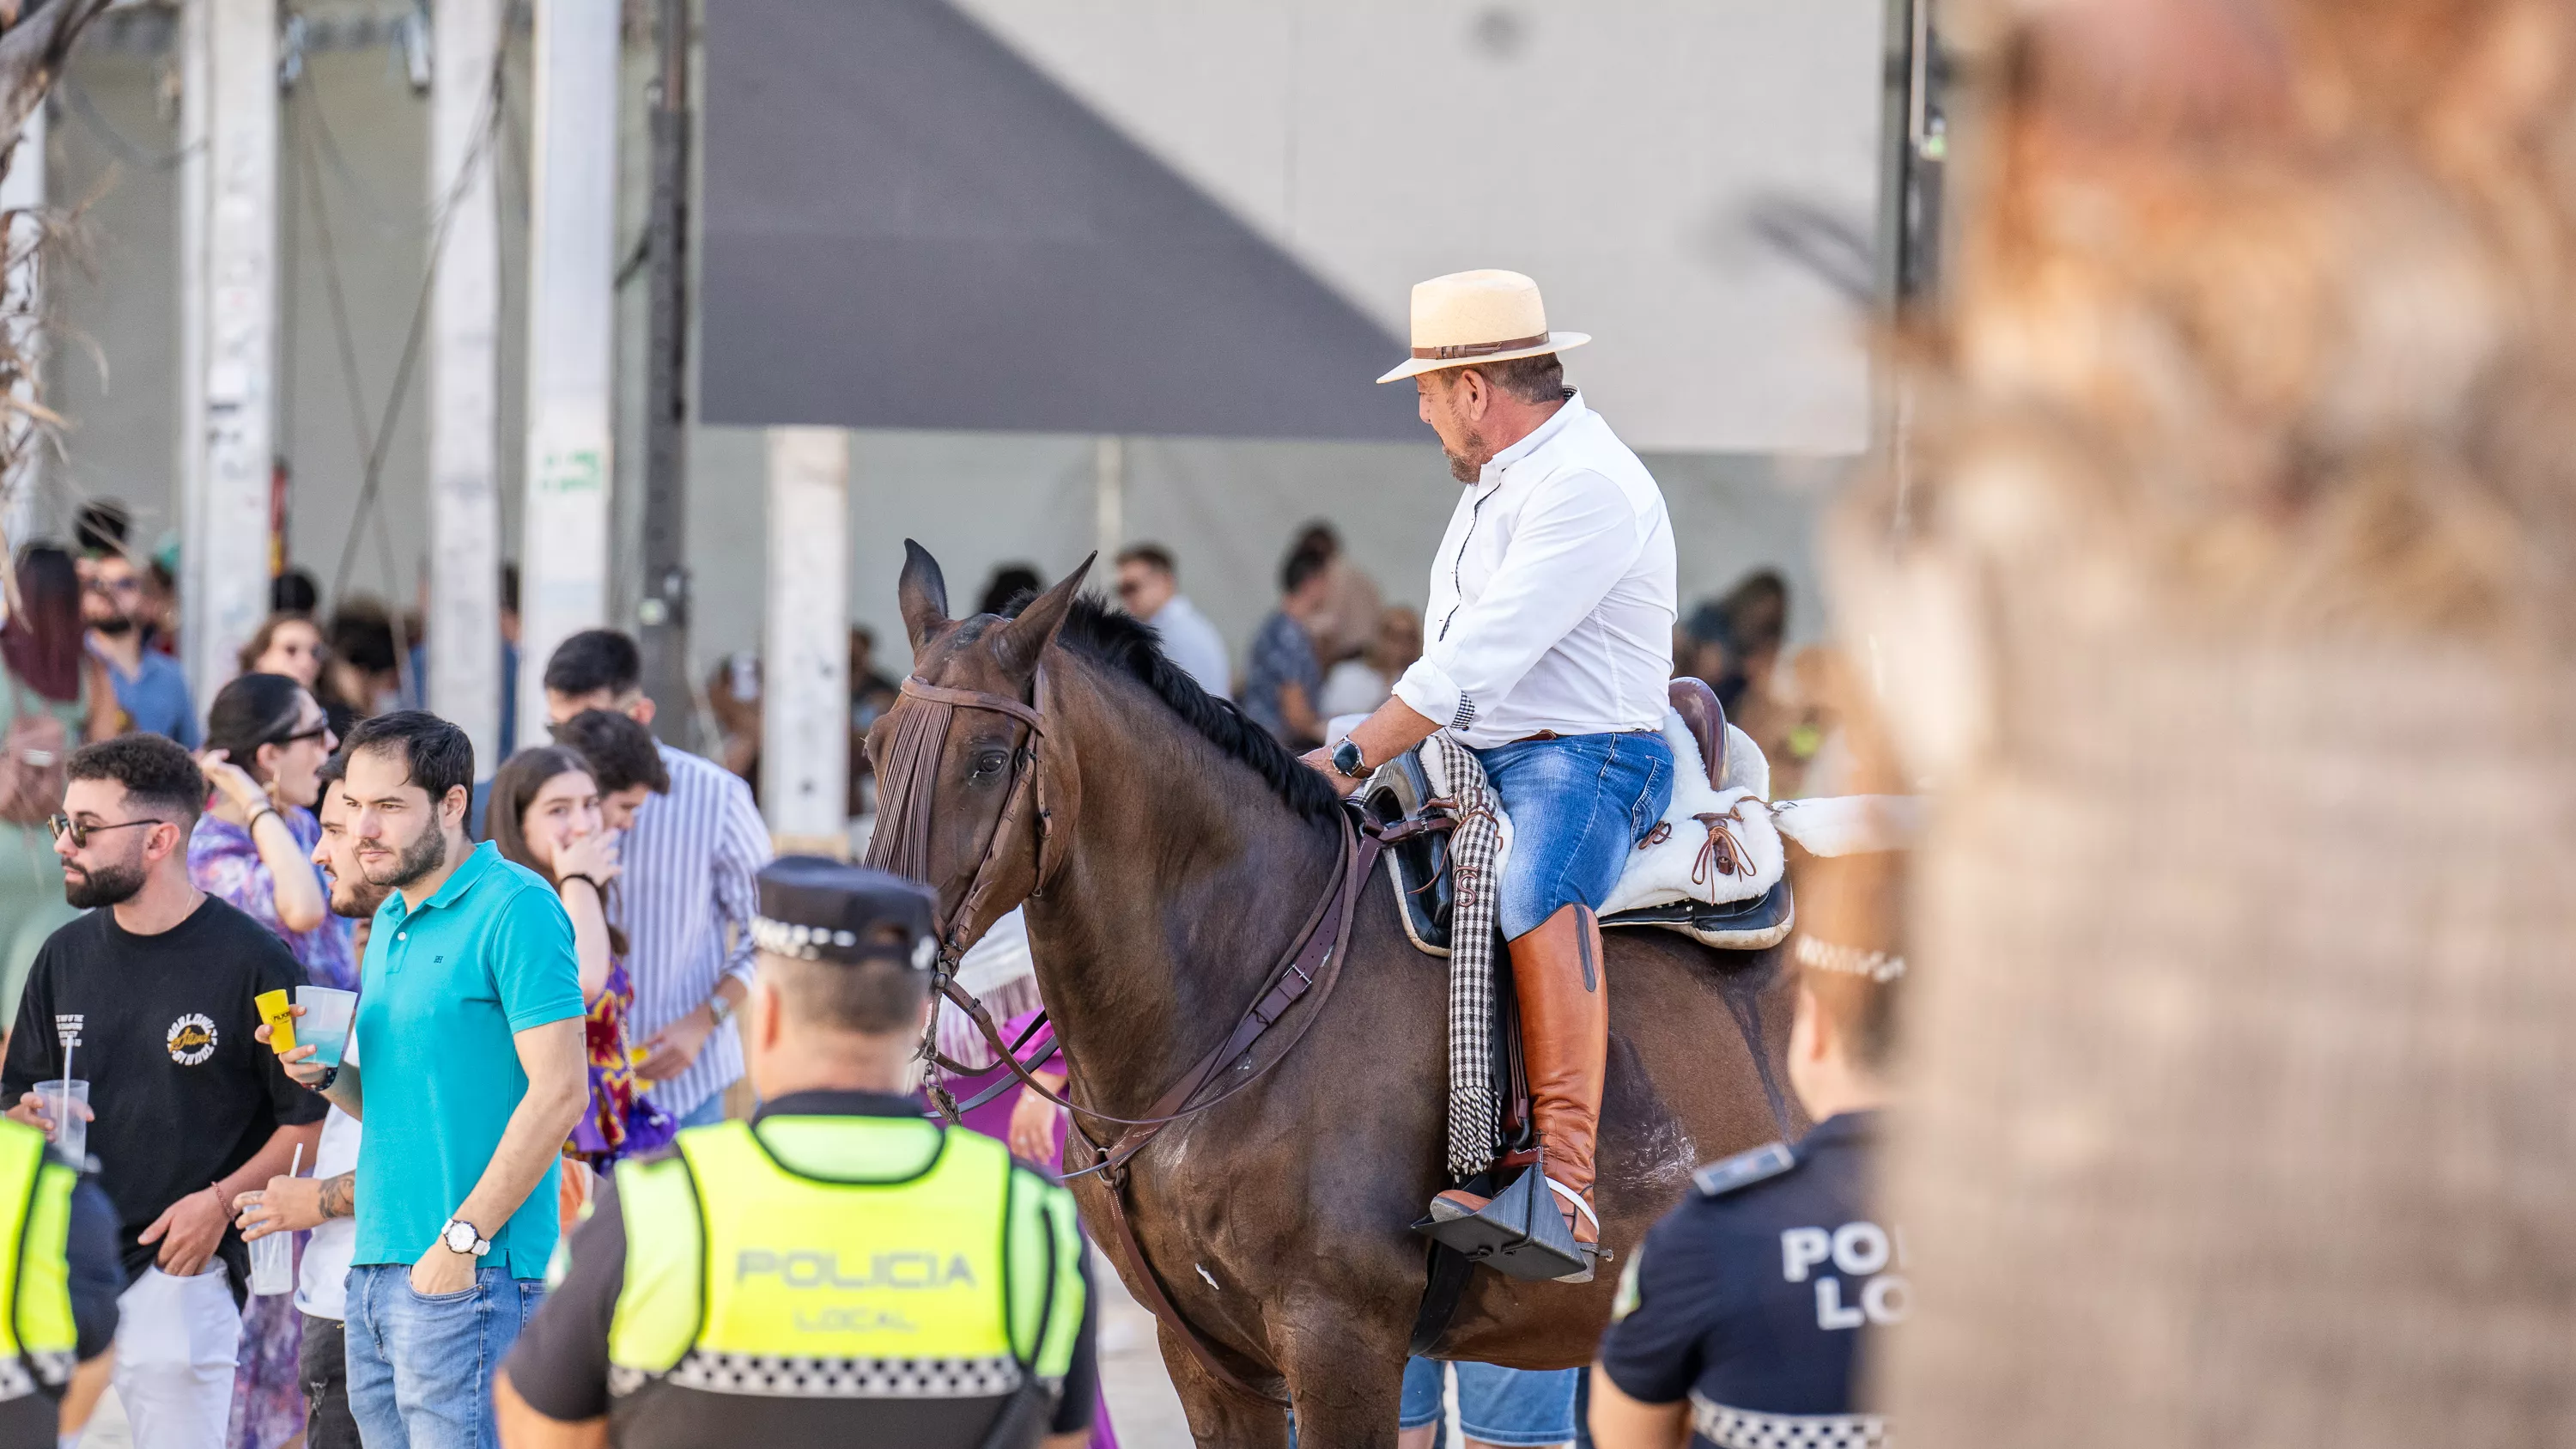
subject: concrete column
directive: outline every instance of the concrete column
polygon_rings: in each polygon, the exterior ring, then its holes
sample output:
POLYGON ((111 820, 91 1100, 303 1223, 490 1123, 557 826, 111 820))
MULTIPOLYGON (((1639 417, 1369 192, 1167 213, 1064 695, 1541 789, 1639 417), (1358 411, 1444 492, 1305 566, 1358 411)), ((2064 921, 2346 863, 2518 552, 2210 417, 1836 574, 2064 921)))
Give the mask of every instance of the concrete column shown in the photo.
MULTIPOLYGON (((38 249, 43 237, 43 221, 36 214, 45 206, 48 194, 46 159, 46 106, 40 102, 27 114, 5 176, 0 176, 0 212, 18 214, 5 239, 8 255, 18 259, 0 279, 0 317, 5 317, 9 343, 23 361, 23 373, 11 389, 13 400, 22 405, 37 402, 42 347, 43 279, 38 249)), ((12 552, 33 535, 36 504, 45 465, 41 436, 21 410, 10 418, 5 477, 0 475, 0 548, 12 552)), ((0 617, 5 617, 5 599, 0 599, 0 617)))
POLYGON ((428 433, 430 557, 429 702, 432 709, 464 728, 473 741, 480 773, 487 774, 499 763, 502 694, 498 597, 501 527, 497 477, 498 239, 495 178, 493 69, 503 0, 440 0, 434 13, 430 205, 450 207, 438 254, 429 342, 428 433))
POLYGON ((202 171, 201 182, 182 181, 183 245, 194 231, 203 248, 196 259, 183 247, 183 297, 203 319, 200 344, 182 343, 194 391, 183 387, 183 418, 198 423, 184 475, 182 587, 184 663, 200 707, 236 672, 235 658, 269 608, 278 134, 276 0, 192 0, 187 7, 184 134, 191 148, 202 142, 188 169, 202 171))
POLYGON ((840 854, 846 850, 849 695, 847 643, 849 437, 832 428, 772 428, 767 435, 767 553, 763 683, 762 798, 769 827, 782 848, 840 854))
POLYGON ((607 623, 612 422, 616 168, 620 5, 617 0, 539 0, 536 11, 527 368, 529 397, 522 573, 522 646, 518 734, 523 743, 545 738, 542 672, 552 649, 568 635, 607 623))
POLYGON ((1096 439, 1094 453, 1095 546, 1103 560, 1113 559, 1124 543, 1127 470, 1125 439, 1110 434, 1096 439))

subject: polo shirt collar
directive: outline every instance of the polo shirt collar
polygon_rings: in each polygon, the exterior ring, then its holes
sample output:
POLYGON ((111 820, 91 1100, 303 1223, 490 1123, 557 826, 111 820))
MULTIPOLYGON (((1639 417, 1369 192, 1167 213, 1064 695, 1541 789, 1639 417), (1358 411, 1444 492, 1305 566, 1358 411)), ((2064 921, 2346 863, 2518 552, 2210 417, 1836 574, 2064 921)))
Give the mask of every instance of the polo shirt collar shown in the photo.
POLYGON ((1586 410, 1582 395, 1577 391, 1571 393, 1557 411, 1530 433, 1496 455, 1483 469, 1480 481, 1490 483, 1497 480, 1500 473, 1546 444, 1586 410))
MULTIPOLYGON (((452 905, 500 861, 497 847, 493 842, 485 841, 475 846, 466 859, 418 909, 425 910, 452 905)), ((397 905, 404 899, 397 891, 391 898, 397 905)))
POLYGON ((754 1123, 776 1116, 883 1117, 920 1119, 928 1115, 923 1105, 911 1097, 875 1091, 819 1089, 791 1093, 763 1104, 753 1117, 754 1123))

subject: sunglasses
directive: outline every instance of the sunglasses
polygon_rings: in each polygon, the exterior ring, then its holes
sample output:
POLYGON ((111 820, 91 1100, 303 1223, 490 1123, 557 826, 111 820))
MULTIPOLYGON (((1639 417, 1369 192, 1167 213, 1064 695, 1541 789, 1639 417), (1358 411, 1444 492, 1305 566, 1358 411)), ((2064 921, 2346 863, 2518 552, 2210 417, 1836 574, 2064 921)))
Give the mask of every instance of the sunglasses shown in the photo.
POLYGON ((92 825, 87 825, 59 812, 49 817, 47 823, 54 838, 59 839, 68 836, 76 848, 85 848, 91 835, 106 831, 141 826, 159 825, 167 822, 156 818, 92 825))
POLYGON ((309 729, 271 738, 263 743, 285 746, 305 741, 323 738, 331 732, 327 720, 309 729))

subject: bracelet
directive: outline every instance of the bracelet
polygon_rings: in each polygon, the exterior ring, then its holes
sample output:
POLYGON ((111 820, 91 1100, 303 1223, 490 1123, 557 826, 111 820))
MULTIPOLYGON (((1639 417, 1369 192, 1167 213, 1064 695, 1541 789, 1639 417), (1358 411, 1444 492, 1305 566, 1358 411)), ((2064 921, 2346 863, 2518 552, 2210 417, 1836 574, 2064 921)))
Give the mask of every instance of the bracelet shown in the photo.
POLYGON ((263 805, 250 816, 245 826, 245 833, 255 832, 256 826, 263 817, 273 816, 283 819, 281 812, 271 803, 263 805))
POLYGON ((605 887, 596 879, 586 874, 571 873, 560 876, 558 884, 558 890, 564 884, 577 881, 588 885, 603 902, 605 898, 605 887))
POLYGON ((319 1093, 325 1093, 336 1080, 339 1070, 337 1064, 325 1068, 321 1077, 309 1088, 319 1093))

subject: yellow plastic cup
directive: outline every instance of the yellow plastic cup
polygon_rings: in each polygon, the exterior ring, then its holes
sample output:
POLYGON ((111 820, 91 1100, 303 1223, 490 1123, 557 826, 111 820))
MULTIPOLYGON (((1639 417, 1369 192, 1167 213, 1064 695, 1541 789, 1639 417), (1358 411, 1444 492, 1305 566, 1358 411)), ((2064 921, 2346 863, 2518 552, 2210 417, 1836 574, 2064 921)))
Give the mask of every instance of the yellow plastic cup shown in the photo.
POLYGON ((280 1056, 296 1047, 293 1025, 294 1021, 287 990, 275 990, 256 995, 254 1003, 263 1023, 271 1029, 271 1049, 280 1056))

